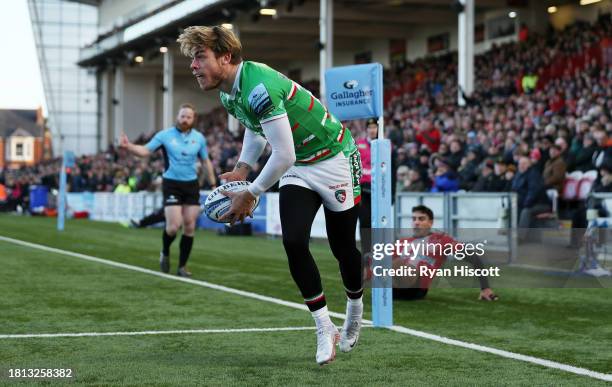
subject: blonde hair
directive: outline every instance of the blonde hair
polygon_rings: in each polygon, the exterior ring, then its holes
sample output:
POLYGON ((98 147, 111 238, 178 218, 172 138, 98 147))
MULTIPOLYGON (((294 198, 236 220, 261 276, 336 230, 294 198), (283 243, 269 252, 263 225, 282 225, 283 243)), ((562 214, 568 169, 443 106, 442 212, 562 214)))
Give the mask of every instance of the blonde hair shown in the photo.
POLYGON ((222 55, 227 53, 231 54, 231 58, 230 63, 235 64, 239 64, 242 60, 242 46, 240 41, 232 31, 222 26, 192 26, 185 29, 180 35, 177 40, 180 45, 180 49, 184 56, 194 57, 197 52, 205 47, 207 47, 212 50, 217 58, 222 55))

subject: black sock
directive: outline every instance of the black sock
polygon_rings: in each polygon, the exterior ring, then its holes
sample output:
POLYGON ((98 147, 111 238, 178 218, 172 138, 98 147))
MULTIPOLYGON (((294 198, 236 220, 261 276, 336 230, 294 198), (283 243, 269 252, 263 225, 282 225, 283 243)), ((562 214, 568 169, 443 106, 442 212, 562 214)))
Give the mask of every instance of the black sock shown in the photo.
POLYGON ((143 228, 151 225, 165 221, 164 209, 159 210, 153 213, 143 218, 139 221, 139 227, 143 228))
POLYGON ((313 312, 318 310, 326 306, 326 300, 325 296, 323 292, 322 292, 317 296, 313 297, 309 299, 305 299, 305 303, 311 312, 313 312))
POLYGON ((358 299, 362 297, 363 295, 363 288, 360 288, 362 289, 356 291, 352 291, 347 289, 345 289, 345 292, 348 298, 353 299, 358 299))
POLYGON ((163 244, 162 252, 164 256, 169 256, 169 254, 170 246, 176 237, 176 234, 172 236, 171 236, 167 233, 165 229, 164 229, 162 238, 163 244))
POLYGON ((180 242, 179 268, 185 266, 189 257, 192 247, 194 238, 195 237, 191 236, 182 235, 180 242))

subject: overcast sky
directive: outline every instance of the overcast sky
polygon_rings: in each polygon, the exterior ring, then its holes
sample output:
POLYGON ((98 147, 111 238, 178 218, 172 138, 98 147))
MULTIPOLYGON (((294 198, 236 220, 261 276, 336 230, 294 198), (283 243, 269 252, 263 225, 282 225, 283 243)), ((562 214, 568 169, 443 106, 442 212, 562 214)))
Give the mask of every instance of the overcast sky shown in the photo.
POLYGON ((2 53, 0 63, 0 109, 15 108, 36 108, 41 105, 45 107, 44 95, 32 29, 26 0, 0 0, 0 46, 2 53))

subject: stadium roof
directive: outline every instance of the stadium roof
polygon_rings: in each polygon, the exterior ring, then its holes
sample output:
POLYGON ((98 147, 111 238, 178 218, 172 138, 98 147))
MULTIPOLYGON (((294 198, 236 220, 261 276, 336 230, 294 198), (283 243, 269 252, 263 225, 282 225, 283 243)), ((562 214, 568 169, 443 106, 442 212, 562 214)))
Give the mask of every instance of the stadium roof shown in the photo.
MULTIPOLYGON (((79 66, 102 66, 110 61, 123 61, 127 51, 142 51, 159 46, 163 42, 174 41, 182 28, 191 25, 216 24, 231 21, 237 25, 245 48, 245 56, 255 53, 263 60, 297 60, 306 59, 318 54, 319 28, 319 2, 315 0, 276 0, 277 17, 258 16, 260 2, 255 0, 186 0, 170 3, 99 37, 96 42, 82 50, 79 66)), ((334 0, 334 46, 340 49, 359 50, 363 39, 372 38, 382 38, 386 39, 408 37, 415 29, 432 25, 457 23, 457 15, 450 0, 334 0)), ((526 4, 525 0, 476 0, 476 11, 507 8, 509 3, 526 4)))

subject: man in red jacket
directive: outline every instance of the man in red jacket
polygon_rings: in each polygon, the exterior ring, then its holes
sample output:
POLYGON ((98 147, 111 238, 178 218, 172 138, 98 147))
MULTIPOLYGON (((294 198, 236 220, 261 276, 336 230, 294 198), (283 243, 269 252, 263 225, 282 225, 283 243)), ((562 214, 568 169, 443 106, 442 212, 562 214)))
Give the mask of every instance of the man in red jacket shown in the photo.
POLYGON ((423 119, 420 123, 416 135, 416 139, 418 143, 426 145, 429 150, 433 153, 437 152, 440 145, 441 139, 441 134, 439 130, 433 125, 430 119, 423 119))

